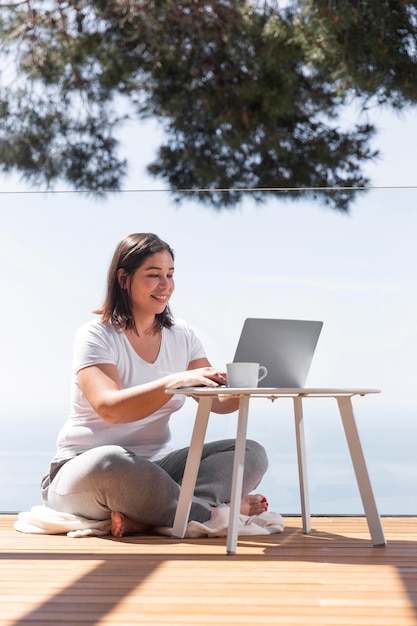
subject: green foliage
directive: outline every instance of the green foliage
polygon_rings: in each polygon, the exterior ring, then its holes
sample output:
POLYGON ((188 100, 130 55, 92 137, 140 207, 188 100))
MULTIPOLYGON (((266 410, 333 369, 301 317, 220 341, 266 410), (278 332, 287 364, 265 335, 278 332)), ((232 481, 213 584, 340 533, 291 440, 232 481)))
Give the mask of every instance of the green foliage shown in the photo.
POLYGON ((312 0, 301 3, 300 24, 309 43, 310 53, 314 54, 314 48, 319 51, 315 59, 323 74, 338 82, 342 90, 353 90, 357 96, 374 99, 380 104, 386 104, 399 108, 417 101, 417 3, 403 0, 312 0))
POLYGON ((53 185, 63 180, 76 189, 88 189, 93 192, 120 189, 128 165, 121 156, 116 132, 126 117, 117 112, 130 110, 139 119, 153 116, 163 123, 166 137, 148 171, 168 182, 178 202, 191 195, 218 209, 235 207, 247 187, 257 189, 251 195, 260 203, 280 188, 278 198, 311 197, 339 210, 347 211, 357 192, 346 189, 365 187, 369 182, 362 173, 363 164, 377 155, 369 146, 375 128, 369 123, 358 123, 346 130, 338 119, 345 104, 355 99, 364 109, 383 104, 399 108, 414 105, 417 98, 416 53, 417 3, 390 0, 294 0, 279 11, 276 2, 173 0, 32 0, 5 3, 0 1, 1 76, 0 87, 0 167, 5 171, 18 170, 32 185, 53 185))

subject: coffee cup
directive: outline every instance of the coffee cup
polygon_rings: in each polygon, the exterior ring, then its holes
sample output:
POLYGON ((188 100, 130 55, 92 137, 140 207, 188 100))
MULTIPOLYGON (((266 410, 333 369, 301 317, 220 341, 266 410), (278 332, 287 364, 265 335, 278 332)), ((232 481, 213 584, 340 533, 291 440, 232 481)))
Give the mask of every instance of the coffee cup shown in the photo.
POLYGON ((265 378, 268 372, 266 367, 258 363, 244 362, 234 362, 226 364, 228 382, 227 386, 233 388, 255 388, 262 379, 265 378))

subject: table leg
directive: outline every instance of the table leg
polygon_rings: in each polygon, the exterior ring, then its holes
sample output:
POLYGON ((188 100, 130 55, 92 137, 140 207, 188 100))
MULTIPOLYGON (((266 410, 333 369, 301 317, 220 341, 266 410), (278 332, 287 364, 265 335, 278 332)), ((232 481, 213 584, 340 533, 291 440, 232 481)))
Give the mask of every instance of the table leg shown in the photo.
POLYGON ((352 408, 351 397, 337 397, 337 400, 354 469, 366 517, 372 540, 374 546, 385 546, 386 542, 379 514, 377 508, 368 472, 352 408))
POLYGON ((293 398, 294 406, 295 425, 297 453, 300 493, 301 506, 303 526, 303 532, 307 534, 311 532, 311 522, 307 475, 306 454, 303 415, 302 402, 302 398, 299 396, 293 398))
POLYGON ((213 399, 212 397, 200 397, 193 432, 186 463, 174 522, 172 535, 179 538, 183 538, 185 534, 188 522, 192 499, 199 469, 208 421, 213 399))
POLYGON ((227 554, 232 555, 236 554, 236 550, 238 534, 238 526, 241 503, 245 455, 248 414, 249 400, 249 396, 240 396, 237 430, 236 443, 234 459, 231 494, 230 511, 229 526, 227 536, 227 554))

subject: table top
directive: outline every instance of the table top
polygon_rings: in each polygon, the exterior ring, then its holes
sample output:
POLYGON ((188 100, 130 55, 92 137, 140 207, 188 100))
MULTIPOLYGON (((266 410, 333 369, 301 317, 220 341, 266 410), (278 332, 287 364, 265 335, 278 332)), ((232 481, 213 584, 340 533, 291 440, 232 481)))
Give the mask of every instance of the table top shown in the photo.
POLYGON ((379 389, 359 388, 264 388, 260 387, 252 388, 231 388, 223 386, 219 387, 208 387, 201 386, 197 387, 185 387, 166 390, 167 394, 181 394, 189 396, 199 396, 197 397, 222 395, 233 396, 257 396, 270 398, 273 397, 308 397, 334 397, 360 395, 362 396, 375 393, 380 393, 379 389))

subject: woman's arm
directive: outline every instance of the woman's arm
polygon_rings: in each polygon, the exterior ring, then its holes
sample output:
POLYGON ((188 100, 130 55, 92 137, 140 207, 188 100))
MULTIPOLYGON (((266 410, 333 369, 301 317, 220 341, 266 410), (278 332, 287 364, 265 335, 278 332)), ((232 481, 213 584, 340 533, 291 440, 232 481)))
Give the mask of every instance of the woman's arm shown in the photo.
MULTIPOLYGON (((81 369, 78 373, 78 381, 81 389, 94 410, 105 421, 113 424, 133 422, 147 417, 169 401, 171 396, 165 393, 165 389, 174 389, 179 387, 198 386, 202 385, 216 387, 225 383, 225 374, 210 366, 208 359, 200 359, 191 362, 187 371, 171 374, 151 382, 128 388, 123 388, 118 372, 115 366, 111 364, 103 364, 91 366, 81 369)), ((213 403, 213 411, 222 413, 231 412, 237 407, 227 406, 231 403, 224 403, 216 399, 213 403)))

